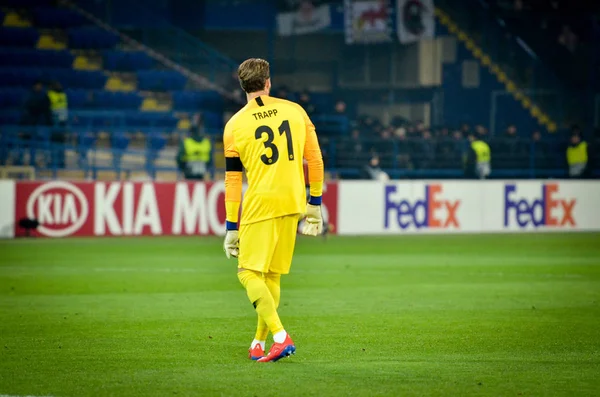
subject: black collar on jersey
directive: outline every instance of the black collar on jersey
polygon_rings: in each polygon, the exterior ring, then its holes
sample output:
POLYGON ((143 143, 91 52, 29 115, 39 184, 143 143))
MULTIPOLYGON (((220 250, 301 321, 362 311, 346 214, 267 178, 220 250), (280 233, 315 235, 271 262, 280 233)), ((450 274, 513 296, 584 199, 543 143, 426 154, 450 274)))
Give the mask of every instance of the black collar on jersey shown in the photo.
POLYGON ((256 97, 256 101, 258 105, 262 107, 263 106, 265 106, 263 101, 261 97, 260 99, 260 95, 259 97, 256 97))

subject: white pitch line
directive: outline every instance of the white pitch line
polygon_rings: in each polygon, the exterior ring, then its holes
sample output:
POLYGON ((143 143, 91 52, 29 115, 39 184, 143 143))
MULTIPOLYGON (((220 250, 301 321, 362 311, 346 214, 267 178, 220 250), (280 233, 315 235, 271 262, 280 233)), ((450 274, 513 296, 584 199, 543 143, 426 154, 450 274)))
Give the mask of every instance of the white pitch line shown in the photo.
POLYGON ((0 394, 0 397, 53 397, 51 396, 33 396, 29 395, 25 396, 20 396, 12 395, 0 394))

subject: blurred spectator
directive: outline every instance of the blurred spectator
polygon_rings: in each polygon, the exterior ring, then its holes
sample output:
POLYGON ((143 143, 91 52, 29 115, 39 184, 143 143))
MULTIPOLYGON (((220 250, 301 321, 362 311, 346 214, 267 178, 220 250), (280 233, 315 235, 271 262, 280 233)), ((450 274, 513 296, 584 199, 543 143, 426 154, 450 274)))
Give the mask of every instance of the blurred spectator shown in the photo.
POLYGON ((420 120, 415 123, 415 125, 414 132, 417 137, 422 137, 423 133, 425 130, 425 124, 421 121, 420 120))
POLYGON ((376 124, 377 124, 375 119, 371 116, 364 116, 359 119, 359 127, 361 131, 362 134, 366 136, 372 136, 373 133, 374 135, 376 124))
POLYGON ((409 120, 401 116, 395 115, 392 120, 391 125, 397 128, 398 127, 403 127, 409 124, 410 124, 409 120))
POLYGON ((461 131, 457 130, 455 130, 452 135, 452 137, 453 155, 457 157, 457 158, 461 158, 462 154, 464 151, 465 145, 463 135, 461 131))
POLYGON ((569 177, 574 178, 585 178, 589 176, 588 160, 589 156, 588 145, 586 141, 582 140, 580 135, 577 133, 573 133, 570 138, 569 144, 566 153, 569 177))
POLYGON ((450 135, 448 127, 442 127, 438 132, 436 150, 436 161, 441 168, 453 168, 453 161, 454 143, 450 135))
POLYGON ((177 157, 178 168, 184 175, 186 179, 195 180, 203 180, 208 176, 209 170, 212 160, 212 145, 209 138, 206 137, 200 114, 196 114, 193 118, 190 130, 190 136, 184 139, 180 145, 177 157))
POLYGON ((575 34, 571 29, 569 25, 564 25, 560 34, 558 38, 558 42, 571 52, 575 52, 577 46, 578 40, 577 36, 575 34))
POLYGON ((448 127, 442 127, 437 130, 437 137, 440 138, 448 138, 449 136, 449 131, 448 127))
POLYGON ((299 99, 299 103, 304 109, 309 116, 311 116, 315 114, 317 110, 315 106, 311 103, 309 91, 303 91, 300 95, 299 99))
POLYGON ((465 164, 465 177, 470 178, 485 179, 491 174, 491 151, 489 145, 478 137, 475 133, 469 133, 468 138, 470 145, 468 149, 465 164))
POLYGON ((489 140, 489 136, 487 128, 480 124, 477 124, 475 128, 475 132, 478 139, 479 139, 486 142, 489 140))
POLYGON ((532 133, 531 142, 533 146, 534 159, 534 168, 546 168, 550 166, 549 159, 549 155, 550 153, 548 143, 542 139, 541 131, 537 130, 532 133))
POLYGON ((337 101, 334 108, 335 112, 336 115, 343 116, 347 116, 347 107, 346 103, 342 100, 338 100, 340 101, 337 101))
POLYGON ((462 137, 468 137, 471 131, 471 128, 469 124, 467 123, 463 123, 460 128, 460 131, 462 135, 462 137))
POLYGON ((275 95, 277 98, 286 99, 286 100, 290 99, 289 96, 289 91, 286 86, 280 86, 277 90, 275 95))
POLYGON ((66 93, 64 91, 62 85, 56 81, 51 83, 50 87, 47 93, 48 98, 52 115, 53 123, 51 123, 55 126, 59 126, 63 127, 66 125, 68 118, 68 101, 66 93))
POLYGON ((31 92, 30 92, 25 104, 25 110, 23 124, 28 125, 51 125, 52 118, 49 98, 44 89, 44 87, 41 81, 37 81, 33 86, 31 92))
POLYGON ((402 127, 399 127, 394 130, 394 137, 398 139, 405 138, 406 136, 406 128, 402 127))
POLYGON ((528 148, 526 143, 519 137, 517 129, 514 124, 510 124, 507 128, 502 136, 492 142, 492 150, 496 154, 494 162, 499 168, 511 168, 528 167, 528 148))
POLYGON ((50 88, 47 93, 50 105, 54 127, 51 134, 50 139, 53 145, 51 152, 51 164, 56 167, 61 168, 65 167, 65 154, 64 145, 67 139, 66 134, 67 134, 66 127, 68 116, 68 101, 67 96, 60 83, 55 81, 50 86, 50 88))
POLYGON ((342 167, 347 167, 352 164, 353 160, 360 159, 364 156, 365 149, 363 141, 361 137, 361 133, 359 129, 353 129, 349 140, 345 140, 342 144, 339 152, 339 165, 342 167))
POLYGON ((507 128, 504 133, 504 137, 510 139, 516 139, 517 137, 517 129, 515 125, 514 124, 510 124, 507 128))
POLYGON ((380 166, 380 160, 378 155, 373 155, 366 166, 362 170, 362 176, 361 174, 362 179, 367 179, 383 181, 389 181, 389 175, 382 170, 380 166))
POLYGON ((394 136, 396 140, 397 148, 397 159, 398 167, 404 169, 412 169, 413 167, 411 156, 412 150, 410 143, 407 138, 406 128, 401 127, 394 130, 394 136))
POLYGON ((377 153, 379 157, 379 161, 384 168, 392 167, 392 161, 394 149, 394 144, 392 140, 392 128, 388 127, 381 130, 380 134, 380 138, 374 145, 373 149, 377 153))
POLYGON ((426 169, 432 167, 434 163, 435 159, 435 149, 436 151, 435 143, 432 138, 432 134, 429 130, 425 130, 419 143, 419 151, 418 168, 422 169, 426 169))
POLYGON ((523 0, 514 0, 513 5, 514 10, 518 12, 523 10, 524 8, 523 0))

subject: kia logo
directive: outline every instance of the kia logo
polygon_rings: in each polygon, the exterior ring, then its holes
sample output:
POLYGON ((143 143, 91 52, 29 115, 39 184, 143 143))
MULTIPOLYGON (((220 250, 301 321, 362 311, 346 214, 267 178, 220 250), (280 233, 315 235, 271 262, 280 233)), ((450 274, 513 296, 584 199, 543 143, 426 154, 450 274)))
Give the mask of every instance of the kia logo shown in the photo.
POLYGON ((71 235, 80 229, 87 219, 89 211, 87 199, 81 190, 76 186, 70 183, 62 181, 56 181, 43 184, 36 188, 29 197, 27 204, 27 217, 37 219, 41 225, 36 229, 42 234, 51 237, 62 237, 71 235))

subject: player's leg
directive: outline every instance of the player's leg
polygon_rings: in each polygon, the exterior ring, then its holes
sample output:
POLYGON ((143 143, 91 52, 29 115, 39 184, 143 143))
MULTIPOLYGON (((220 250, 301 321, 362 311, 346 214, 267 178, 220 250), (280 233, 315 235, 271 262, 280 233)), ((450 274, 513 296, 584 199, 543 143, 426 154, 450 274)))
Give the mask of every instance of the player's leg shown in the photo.
MULTIPOLYGON (((267 326, 267 332, 271 331, 275 336, 285 332, 276 310, 277 306, 270 292, 263 275, 268 269, 277 241, 277 227, 275 220, 267 220, 248 225, 243 225, 240 229, 240 254, 238 264, 238 278, 246 290, 248 297, 255 308, 258 315, 267 326)), ((252 351, 256 346, 256 342, 262 345, 266 338, 266 334, 264 337, 257 332, 257 338, 252 342, 250 356, 254 359, 252 351)), ((260 334, 265 334, 263 329, 260 334)))
MULTIPOLYGON (((280 279, 281 275, 276 273, 267 273, 263 275, 268 289, 273 297, 275 304, 276 308, 278 308, 280 300, 280 279)), ((254 341, 252 342, 252 346, 255 346, 257 343, 261 345, 263 350, 265 349, 265 345, 269 330, 269 329, 265 321, 258 315, 258 320, 256 333, 254 341)))
POLYGON ((246 290, 248 298, 254 307, 257 313, 265 322, 269 330, 275 335, 284 330, 283 326, 278 315, 274 300, 261 273, 257 271, 241 268, 238 271, 238 278, 246 290))
MULTIPOLYGON (((280 280, 281 274, 287 274, 290 270, 296 239, 297 215, 278 218, 278 238, 268 271, 265 275, 265 279, 274 298, 274 300, 280 296, 280 280)), ((260 362, 275 361, 294 353, 296 349, 294 343, 288 334, 284 331, 278 334, 273 334, 274 343, 271 348, 267 356, 259 360, 260 362)))

